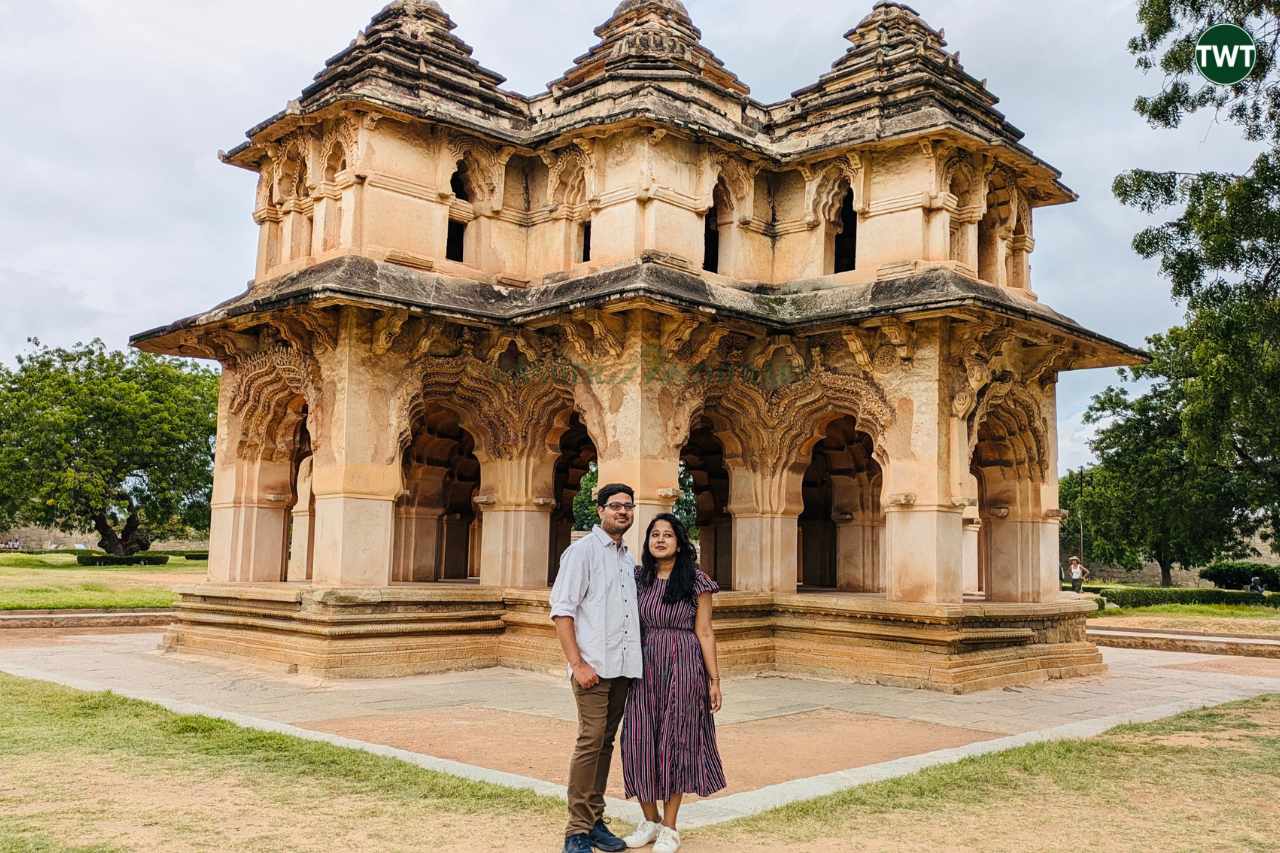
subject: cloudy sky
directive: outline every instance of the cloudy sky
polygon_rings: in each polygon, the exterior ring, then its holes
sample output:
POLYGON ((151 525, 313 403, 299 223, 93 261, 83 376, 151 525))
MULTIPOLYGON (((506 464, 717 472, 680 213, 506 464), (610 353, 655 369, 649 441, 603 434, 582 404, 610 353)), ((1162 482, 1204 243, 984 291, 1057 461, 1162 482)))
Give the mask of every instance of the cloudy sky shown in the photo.
MULTIPOLYGON (((246 129, 282 108, 379 8, 378 0, 221 0, 217 3, 176 0, 44 0, 39 3, 0 0, 0 113, 6 126, 0 144, 10 188, 0 209, 0 358, 10 362, 32 335, 53 346, 101 336, 112 347, 124 347, 129 335, 205 309, 242 289, 252 273, 256 238, 250 218, 255 176, 219 163, 215 151, 237 145, 246 129)), ((912 0, 926 21, 940 28, 970 74, 985 79, 1009 119, 1027 134, 1023 142, 1062 171, 1081 202, 1038 212, 1032 286, 1048 304, 1103 333, 1136 345, 1181 318, 1154 266, 1133 255, 1129 240, 1148 219, 1115 203, 1108 188, 1116 173, 1131 167, 1194 169, 1237 167, 1250 155, 1233 128, 1198 116, 1179 132, 1151 130, 1130 109, 1135 94, 1157 90, 1160 80, 1137 73, 1124 45, 1135 30, 1135 3, 1122 0, 1082 0, 1072 3, 1001 0, 912 0)), ((815 79, 848 47, 841 37, 870 9, 871 1, 684 0, 710 47, 765 101, 776 101, 815 79)), ((615 0, 441 0, 481 63, 508 76, 507 87, 526 93, 539 91, 594 41, 591 30, 611 13, 615 0)), ((1090 397, 1115 379, 1113 370, 1067 374, 1059 386, 1062 466, 1077 466, 1088 458, 1087 433, 1079 418, 1090 397)))

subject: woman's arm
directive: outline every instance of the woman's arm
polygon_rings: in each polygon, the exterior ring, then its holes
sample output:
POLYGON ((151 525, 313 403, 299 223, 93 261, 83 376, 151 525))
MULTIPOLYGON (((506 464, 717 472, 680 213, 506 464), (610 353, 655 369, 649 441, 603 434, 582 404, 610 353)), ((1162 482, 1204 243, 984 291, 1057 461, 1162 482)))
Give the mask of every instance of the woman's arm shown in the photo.
POLYGON ((722 702, 717 648, 712 623, 712 593, 706 592, 699 594, 695 624, 695 631, 701 646, 705 666, 709 679, 709 696, 712 712, 720 710, 722 702))

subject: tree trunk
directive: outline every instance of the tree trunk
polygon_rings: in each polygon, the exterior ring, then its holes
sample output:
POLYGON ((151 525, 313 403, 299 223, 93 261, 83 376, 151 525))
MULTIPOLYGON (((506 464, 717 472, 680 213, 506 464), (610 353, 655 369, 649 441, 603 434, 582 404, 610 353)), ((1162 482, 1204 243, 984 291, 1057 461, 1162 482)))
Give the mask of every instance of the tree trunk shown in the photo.
POLYGON ((122 540, 123 552, 127 555, 132 555, 139 552, 149 550, 151 543, 150 538, 141 528, 139 515, 134 511, 128 517, 122 532, 122 540))
POLYGON ((115 556, 125 556, 125 546, 110 525, 105 515, 100 514, 93 517, 94 527, 100 537, 98 546, 102 551, 115 556))
POLYGON ((141 520, 136 511, 129 515, 120 535, 115 532, 105 514, 100 514, 94 517, 94 527, 100 537, 98 545, 101 550, 113 556, 125 556, 148 550, 151 545, 150 538, 141 527, 141 520))
POLYGON ((1173 586, 1172 571, 1172 562, 1159 562, 1161 574, 1161 587, 1168 588, 1173 586))

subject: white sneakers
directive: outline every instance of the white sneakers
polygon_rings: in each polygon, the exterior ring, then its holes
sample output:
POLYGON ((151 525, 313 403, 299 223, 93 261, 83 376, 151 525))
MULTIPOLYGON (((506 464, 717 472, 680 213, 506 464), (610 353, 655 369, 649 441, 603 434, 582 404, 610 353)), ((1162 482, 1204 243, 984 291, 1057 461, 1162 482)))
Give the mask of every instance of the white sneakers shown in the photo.
POLYGON ((658 833, 657 839, 653 848, 654 853, 675 853, 679 850, 680 844, 680 836, 677 830, 662 825, 658 833))
POLYGON ((680 847, 680 835, 676 830, 655 822, 642 821, 633 833, 624 839, 628 848, 635 849, 654 843, 653 853, 676 853, 680 847))
POLYGON ((645 820, 640 823, 632 834, 628 835, 624 840, 628 848, 633 849, 643 847, 653 842, 658 836, 662 824, 645 820))

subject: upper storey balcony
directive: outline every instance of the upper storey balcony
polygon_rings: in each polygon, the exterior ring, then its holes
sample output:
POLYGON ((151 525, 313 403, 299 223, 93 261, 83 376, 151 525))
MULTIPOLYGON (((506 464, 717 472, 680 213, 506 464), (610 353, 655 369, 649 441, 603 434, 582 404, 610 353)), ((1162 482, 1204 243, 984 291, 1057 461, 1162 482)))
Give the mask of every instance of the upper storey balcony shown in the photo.
POLYGON ((359 255, 459 279, 531 288, 653 257, 726 286, 783 291, 865 284, 940 266, 1031 299, 1032 209, 1075 200, 1055 171, 1020 144, 1021 133, 993 108, 997 100, 946 51, 944 38, 907 6, 884 1, 846 35, 852 46, 821 79, 778 104, 764 105, 708 50, 680 0, 626 0, 596 32, 600 40, 542 94, 531 98, 501 89, 503 77, 478 65, 447 15, 431 0, 398 0, 384 9, 284 112, 258 126, 225 160, 260 174, 254 217, 261 229, 255 282, 267 281, 343 255, 359 255))

